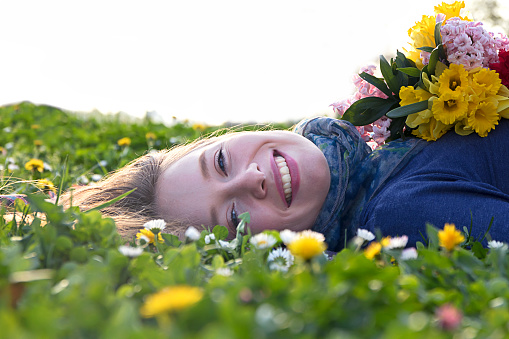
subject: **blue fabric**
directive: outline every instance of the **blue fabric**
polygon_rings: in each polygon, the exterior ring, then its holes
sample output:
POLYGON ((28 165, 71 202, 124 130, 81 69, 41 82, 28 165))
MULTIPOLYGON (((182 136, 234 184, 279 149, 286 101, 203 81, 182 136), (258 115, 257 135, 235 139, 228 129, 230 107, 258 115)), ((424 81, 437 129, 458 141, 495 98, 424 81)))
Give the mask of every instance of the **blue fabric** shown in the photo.
POLYGON ((317 118, 309 120, 304 120, 294 130, 315 143, 324 154, 328 162, 331 175, 331 185, 325 202, 312 229, 324 234, 330 250, 339 250, 347 239, 354 235, 359 224, 364 207, 371 198, 384 184, 389 179, 426 145, 425 141, 413 138, 392 143, 373 152, 362 139, 355 127, 346 121, 329 118, 317 118))
POLYGON ((392 178, 366 206, 359 226, 371 230, 380 229, 384 235, 408 235, 410 245, 414 245, 416 241, 424 241, 419 233, 425 234, 425 224, 428 222, 441 229, 445 223, 454 223, 458 229, 469 228, 472 221, 472 234, 476 237, 484 235, 493 216, 493 223, 489 233, 494 240, 509 242, 509 177, 507 173, 509 166, 509 120, 502 119, 497 127, 485 139, 473 134, 466 136, 460 136, 453 132, 449 132, 437 141, 428 143, 426 147, 409 162, 405 168, 392 178))
POLYGON ((410 247, 423 240, 421 234, 425 235, 425 226, 428 221, 441 229, 446 222, 453 223, 459 228, 470 226, 471 212, 473 217, 473 235, 484 234, 492 217, 496 217, 490 233, 494 239, 509 242, 509 225, 505 225, 509 217, 509 178, 504 175, 509 163, 509 142, 505 140, 509 134, 509 121, 503 120, 485 139, 476 135, 460 136, 451 131, 434 143, 414 138, 393 141, 371 152, 352 125, 345 121, 328 118, 316 118, 302 121, 294 130, 312 141, 321 149, 327 159, 331 172, 331 187, 313 229, 324 234, 330 250, 339 251, 344 245, 345 241, 354 236, 357 228, 365 228, 373 232, 379 229, 384 236, 408 235, 410 247))

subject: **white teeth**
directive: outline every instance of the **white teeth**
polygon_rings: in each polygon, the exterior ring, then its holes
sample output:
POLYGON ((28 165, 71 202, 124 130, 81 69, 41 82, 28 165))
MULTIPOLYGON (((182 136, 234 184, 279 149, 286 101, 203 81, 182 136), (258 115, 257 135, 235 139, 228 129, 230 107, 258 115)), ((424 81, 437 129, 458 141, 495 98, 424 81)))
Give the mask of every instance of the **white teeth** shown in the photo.
POLYGON ((282 156, 277 155, 274 158, 280 172, 284 192, 287 203, 290 203, 292 198, 291 178, 289 170, 285 160, 282 156))

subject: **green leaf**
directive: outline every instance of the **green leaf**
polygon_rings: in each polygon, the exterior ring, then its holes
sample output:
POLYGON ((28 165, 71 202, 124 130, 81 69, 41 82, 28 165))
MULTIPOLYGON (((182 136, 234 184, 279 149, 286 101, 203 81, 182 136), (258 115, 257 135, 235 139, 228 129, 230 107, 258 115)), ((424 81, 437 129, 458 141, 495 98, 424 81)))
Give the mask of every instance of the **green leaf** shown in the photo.
POLYGON ((430 56, 428 66, 428 74, 433 75, 435 74, 435 70, 437 63, 439 59, 439 49, 437 48, 435 49, 434 49, 430 56))
POLYGON ((420 78, 421 71, 417 68, 413 67, 405 67, 401 68, 396 69, 408 75, 413 77, 420 78))
POLYGON ((92 211, 98 211, 102 209, 110 206, 118 201, 122 199, 137 189, 135 188, 131 190, 127 192, 126 192, 119 196, 107 202, 88 210, 84 213, 89 213, 92 211))
POLYGON ((421 50, 425 52, 431 53, 434 49, 435 48, 431 47, 425 46, 427 47, 421 47, 416 49, 421 50))
POLYGON ((392 119, 392 118, 396 118, 408 116, 408 115, 422 111, 428 109, 428 101, 426 100, 422 101, 408 105, 402 106, 399 107, 394 109, 387 113, 387 116, 392 119))
POLYGON ((366 81, 376 87, 381 91, 388 96, 393 96, 392 92, 387 86, 383 79, 378 78, 365 72, 364 72, 359 75, 359 76, 366 81))
POLYGON ((442 44, 442 42, 440 30, 442 23, 443 22, 437 22, 435 26, 434 34, 435 42, 436 46, 438 46, 442 44))
POLYGON ((223 240, 227 238, 229 233, 227 228, 225 226, 217 225, 213 228, 212 234, 213 232, 217 240, 223 240))
POLYGON ((427 223, 426 224, 426 228, 427 236, 429 240, 429 244, 428 245, 430 249, 437 249, 439 245, 438 233, 438 229, 431 224, 427 223))
POLYGON ((399 94, 399 89, 400 87, 397 79, 393 72, 392 67, 382 54, 381 56, 380 54, 380 69, 383 76, 387 85, 391 91, 397 95, 399 94))
POLYGON ((387 99, 384 99, 376 97, 368 97, 359 100, 353 103, 345 113, 341 119, 348 121, 357 126, 361 126, 369 124, 377 120, 386 114, 397 102, 397 101, 391 98, 387 99))

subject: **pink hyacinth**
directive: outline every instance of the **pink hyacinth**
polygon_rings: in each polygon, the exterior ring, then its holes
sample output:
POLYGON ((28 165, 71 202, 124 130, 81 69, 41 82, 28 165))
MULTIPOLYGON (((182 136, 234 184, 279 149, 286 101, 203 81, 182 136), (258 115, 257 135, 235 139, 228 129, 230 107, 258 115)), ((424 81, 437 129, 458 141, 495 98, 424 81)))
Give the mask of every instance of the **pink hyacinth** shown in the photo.
MULTIPOLYGON (((376 87, 367 82, 358 75, 354 75, 352 80, 356 88, 355 93, 350 98, 331 104, 335 113, 340 117, 341 117, 352 104, 358 100, 368 97, 377 97, 385 99, 388 97, 376 87)), ((385 140, 390 136, 390 132, 388 130, 391 120, 385 116, 371 124, 363 126, 356 126, 356 127, 364 141, 373 149, 385 143, 385 140)), ((365 72, 373 76, 376 66, 373 65, 369 65, 369 66, 361 68, 360 73, 365 72)))
POLYGON ((463 65, 467 71, 479 67, 488 67, 490 63, 498 61, 497 50, 509 48, 509 39, 501 33, 499 38, 492 33, 485 30, 481 22, 475 22, 465 21, 456 17, 448 20, 441 28, 442 41, 445 47, 448 62, 456 64, 463 65))

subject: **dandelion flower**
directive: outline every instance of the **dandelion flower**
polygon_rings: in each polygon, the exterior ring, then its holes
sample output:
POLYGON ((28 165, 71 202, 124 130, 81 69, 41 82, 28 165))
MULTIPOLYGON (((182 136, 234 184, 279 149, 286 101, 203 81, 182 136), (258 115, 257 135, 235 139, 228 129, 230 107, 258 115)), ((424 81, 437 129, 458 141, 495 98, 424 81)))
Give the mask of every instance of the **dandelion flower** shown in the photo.
POLYGON ((380 254, 382 248, 382 244, 378 242, 372 242, 364 251, 364 255, 369 259, 373 259, 376 255, 380 254))
POLYGON ((260 233, 250 238, 250 243, 258 249, 263 249, 270 248, 276 244, 277 240, 275 237, 269 234, 265 233, 260 233))
POLYGON ((147 132, 145 136, 147 140, 154 140, 156 139, 156 135, 152 132, 147 132))
POLYGON ((321 254, 325 251, 327 247, 324 242, 325 238, 324 238, 323 234, 315 232, 309 230, 305 230, 297 234, 294 240, 287 246, 290 251, 294 256, 302 258, 308 260, 315 256, 321 254))
POLYGON ((450 251, 459 244, 464 241, 464 237, 459 230, 456 229, 454 224, 450 224, 446 223, 443 230, 438 231, 439 243, 440 246, 445 248, 450 251))
POLYGON ((56 193, 56 188, 54 184, 49 180, 44 178, 45 179, 39 179, 35 184, 38 189, 45 191, 51 191, 55 193, 56 193))
POLYGON ((117 142, 118 145, 122 147, 125 147, 130 145, 131 143, 131 139, 129 137, 126 137, 119 139, 117 142))
POLYGON ((33 142, 35 146, 42 146, 43 144, 42 140, 36 139, 37 140, 33 140, 35 141, 33 142))
POLYGON ((132 258, 137 257, 143 253, 143 248, 139 247, 134 247, 123 245, 118 248, 118 249, 121 254, 125 256, 130 257, 132 258))
POLYGON ((288 271, 289 267, 293 265, 294 261, 294 257, 289 250, 279 247, 272 250, 269 254, 267 261, 271 270, 274 270, 284 272, 288 271))
POLYGON ((200 233, 194 226, 189 226, 185 232, 185 237, 193 241, 198 241, 196 240, 200 239, 201 234, 200 233))
POLYGON ((201 288, 183 285, 174 286, 165 288, 158 292, 148 296, 140 310, 141 315, 146 318, 152 317, 164 313, 172 311, 177 311, 185 309, 200 301, 203 297, 204 292, 201 288))
MULTIPOLYGON (((151 231, 147 229, 142 229, 136 234, 136 238, 139 240, 145 240, 145 238, 148 238, 148 242, 149 244, 154 243, 155 238, 155 234, 151 231)), ((158 233, 158 241, 161 243, 165 242, 164 241, 161 235, 161 233, 158 233)))
POLYGON ((41 160, 32 158, 31 160, 26 163, 25 164, 25 168, 26 170, 43 172, 44 168, 44 162, 41 160))
POLYGON ((375 235, 371 232, 365 229, 357 229, 357 236, 367 241, 371 241, 375 239, 375 235))

